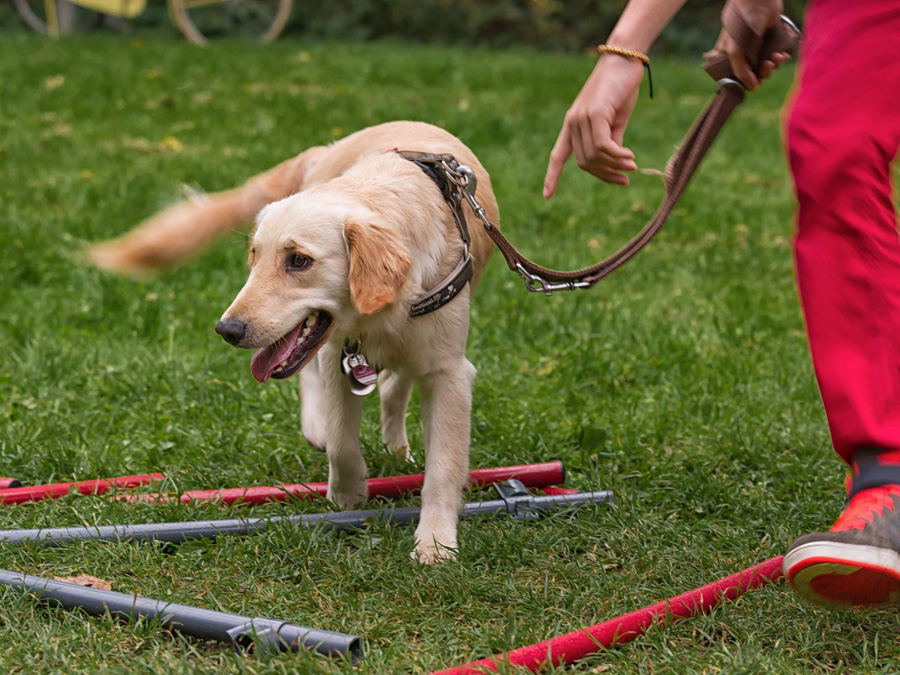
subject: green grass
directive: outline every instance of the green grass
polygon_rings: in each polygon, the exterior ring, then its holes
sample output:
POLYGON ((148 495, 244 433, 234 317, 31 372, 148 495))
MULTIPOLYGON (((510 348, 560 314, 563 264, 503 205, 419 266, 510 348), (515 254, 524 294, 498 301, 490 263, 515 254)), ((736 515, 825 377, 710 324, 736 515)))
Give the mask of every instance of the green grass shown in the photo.
MULTIPOLYGON (((842 507, 842 468, 832 452, 803 336, 789 250, 793 202, 780 144, 778 111, 791 77, 785 72, 752 96, 726 131, 661 236, 622 271, 593 290, 548 298, 527 292, 495 255, 475 300, 468 357, 479 370, 474 396, 472 465, 481 466, 564 459, 572 487, 615 490, 618 504, 532 522, 464 522, 459 561, 424 569, 410 563, 411 529, 381 527, 348 537, 279 527, 257 537, 187 545, 171 551, 151 545, 89 543, 57 549, 0 547, 0 567, 51 577, 88 573, 114 582, 117 590, 361 634, 369 643, 361 673, 421 673, 536 641, 635 609, 781 553, 793 536, 828 525, 842 507)), ((244 281, 245 238, 237 233, 182 269, 142 283, 111 277, 75 263, 69 254, 83 242, 117 234, 177 198, 182 183, 213 190, 227 188, 305 148, 390 119, 421 119, 446 127, 472 146, 492 174, 506 232, 526 252, 551 266, 582 266, 611 251, 645 221, 663 193, 658 177, 638 176, 629 190, 604 186, 569 166, 558 198, 546 203, 540 196, 544 167, 564 111, 593 64, 589 58, 403 46, 280 42, 266 48, 223 42, 203 51, 176 41, 103 35, 55 42, 11 31, 0 36, 0 209, 4 237, 0 265, 0 473, 36 483, 161 470, 173 490, 326 479, 326 460, 300 437, 296 381, 258 385, 249 374, 249 354, 225 346, 212 327, 244 281)), ((897 672, 897 612, 836 613, 802 604, 784 586, 772 586, 697 619, 652 630, 637 642, 584 660, 573 672, 683 673, 897 672)), ((6 673, 350 673, 351 666, 302 654, 237 658, 222 647, 139 626, 46 609, 14 592, 0 598, 0 661, 6 673)), ((695 63, 654 62, 657 99, 642 98, 627 138, 642 167, 659 169, 713 88, 695 63)), ((208 506, 127 506, 96 496, 0 509, 4 528, 225 517, 239 511, 208 506)), ((375 399, 368 402, 362 437, 372 476, 408 470, 380 448, 375 399)), ((262 506, 256 515, 315 510, 319 504, 262 506)), ((414 452, 422 460, 418 406, 409 415, 414 452)))

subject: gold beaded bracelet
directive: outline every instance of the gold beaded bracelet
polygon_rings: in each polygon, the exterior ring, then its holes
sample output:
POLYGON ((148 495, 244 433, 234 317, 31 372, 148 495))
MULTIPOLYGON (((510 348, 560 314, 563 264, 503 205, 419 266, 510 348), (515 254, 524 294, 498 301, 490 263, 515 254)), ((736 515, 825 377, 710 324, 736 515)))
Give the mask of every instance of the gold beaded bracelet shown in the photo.
POLYGON ((597 46, 597 49, 600 54, 613 54, 628 58, 639 60, 643 65, 647 71, 648 75, 649 89, 649 93, 651 100, 653 96, 652 74, 650 68, 650 57, 644 53, 603 44, 597 46))

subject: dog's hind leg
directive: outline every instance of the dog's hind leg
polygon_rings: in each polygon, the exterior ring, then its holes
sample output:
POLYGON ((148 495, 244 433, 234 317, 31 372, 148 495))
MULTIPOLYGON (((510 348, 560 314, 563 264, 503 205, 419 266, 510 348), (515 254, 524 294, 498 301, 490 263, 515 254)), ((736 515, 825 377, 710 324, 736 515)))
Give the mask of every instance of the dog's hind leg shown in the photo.
POLYGON ((367 468, 360 449, 359 436, 363 398, 352 393, 346 379, 340 371, 340 349, 328 343, 319 353, 320 374, 325 396, 326 442, 326 453, 329 461, 328 498, 342 508, 347 509, 359 506, 367 500, 367 468))
POLYGON ((309 444, 319 451, 326 451, 326 433, 325 396, 319 370, 318 354, 300 371, 301 425, 301 430, 304 437, 309 444))
POLYGON ((413 463, 414 459, 410 451, 406 426, 406 412, 413 384, 411 378, 396 372, 383 371, 379 378, 379 388, 381 407, 381 425, 383 442, 390 451, 397 456, 413 463))
POLYGON ((426 458, 420 522, 415 532, 416 546, 413 557, 422 563, 431 564, 447 558, 454 558, 457 545, 457 532, 458 514, 467 477, 470 436, 472 389, 476 368, 462 356, 458 361, 443 369, 428 374, 421 381, 423 423, 425 435, 426 458))

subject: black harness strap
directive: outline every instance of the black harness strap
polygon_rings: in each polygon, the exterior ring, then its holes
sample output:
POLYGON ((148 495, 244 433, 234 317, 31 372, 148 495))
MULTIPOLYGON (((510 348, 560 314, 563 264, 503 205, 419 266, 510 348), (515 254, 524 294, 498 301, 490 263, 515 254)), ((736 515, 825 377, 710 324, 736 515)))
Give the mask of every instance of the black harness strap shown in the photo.
POLYGON ((445 174, 437 169, 435 165, 409 158, 400 153, 402 157, 414 163, 435 183, 450 208, 451 212, 460 235, 466 245, 471 245, 471 239, 463 212, 462 203, 458 192, 455 188, 447 179, 445 174))
POLYGON ((436 185, 450 208, 458 231, 465 246, 463 255, 453 271, 425 296, 415 301, 410 307, 409 316, 415 318, 437 310, 452 301, 472 278, 474 273, 473 259, 469 253, 469 247, 471 240, 462 207, 462 202, 458 191, 434 165, 404 157, 418 166, 436 185))

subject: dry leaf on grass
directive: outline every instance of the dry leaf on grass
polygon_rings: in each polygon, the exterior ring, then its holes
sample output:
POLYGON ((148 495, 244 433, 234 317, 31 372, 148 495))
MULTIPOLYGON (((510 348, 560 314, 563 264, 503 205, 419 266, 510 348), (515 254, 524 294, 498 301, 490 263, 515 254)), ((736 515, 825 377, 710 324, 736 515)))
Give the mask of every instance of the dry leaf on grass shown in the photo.
POLYGON ((159 143, 158 147, 161 149, 166 149, 174 151, 176 153, 182 152, 183 148, 183 144, 176 138, 172 136, 167 136, 159 143))
POLYGON ((89 575, 81 575, 77 576, 65 578, 54 577, 55 580, 98 589, 103 590, 112 590, 112 582, 89 575))
POLYGON ((44 87, 49 90, 55 89, 61 86, 65 83, 65 77, 62 75, 56 75, 46 79, 44 82, 44 87))

